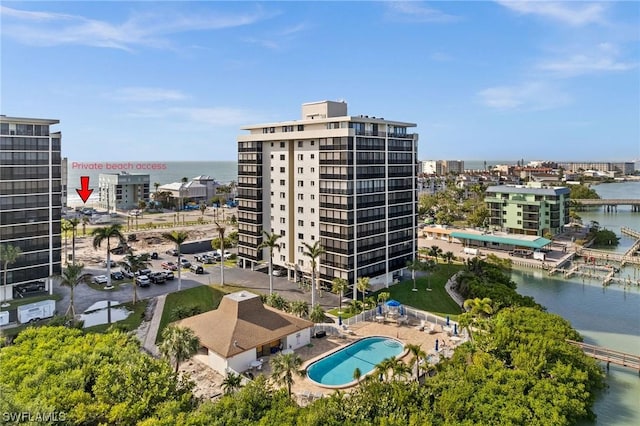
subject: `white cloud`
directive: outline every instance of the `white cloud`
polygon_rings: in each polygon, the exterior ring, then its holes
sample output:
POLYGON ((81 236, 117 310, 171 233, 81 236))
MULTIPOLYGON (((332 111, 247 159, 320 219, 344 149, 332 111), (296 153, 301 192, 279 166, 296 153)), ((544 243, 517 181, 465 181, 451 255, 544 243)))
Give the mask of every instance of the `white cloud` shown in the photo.
POLYGON ((579 75, 609 72, 618 72, 627 71, 638 67, 638 63, 631 63, 622 61, 618 58, 619 52, 616 46, 609 43, 602 43, 586 52, 571 53, 562 58, 539 63, 537 68, 544 71, 548 71, 560 77, 570 77, 579 75))
POLYGON ((443 23, 457 21, 461 18, 454 15, 450 15, 436 9, 431 8, 424 5, 423 2, 413 1, 399 1, 386 3, 391 18, 412 22, 437 23, 443 23))
POLYGON ((86 18, 81 16, 19 10, 2 6, 0 10, 0 15, 3 19, 2 32, 7 36, 29 45, 49 46, 69 44, 132 50, 137 46, 144 46, 158 48, 168 48, 172 45, 167 35, 193 31, 204 31, 249 25, 272 16, 259 8, 254 11, 234 15, 212 12, 187 14, 166 9, 162 11, 155 9, 151 12, 131 14, 122 24, 86 18), (39 25, 33 25, 33 21, 38 21, 39 25))
POLYGON ((138 102, 176 101, 187 99, 187 96, 181 92, 176 90, 160 88, 140 87, 129 87, 125 88, 121 88, 106 96, 119 101, 138 102))
POLYGON ((179 107, 157 108, 140 108, 127 112, 126 116, 133 118, 158 119, 166 119, 170 117, 177 122, 202 124, 207 126, 228 127, 232 127, 236 129, 240 126, 251 124, 255 122, 269 121, 265 115, 251 110, 239 108, 221 106, 219 107, 179 107))
POLYGON ((488 88, 481 91, 478 94, 483 104, 491 108, 502 110, 542 110, 558 108, 571 103, 571 98, 560 90, 544 82, 529 82, 518 85, 510 86, 497 86, 488 88))
POLYGON ((552 19, 574 26, 582 26, 593 23, 603 23, 606 8, 603 4, 597 3, 575 2, 556 2, 544 0, 538 1, 527 1, 497 0, 497 3, 517 13, 524 15, 530 14, 552 19))

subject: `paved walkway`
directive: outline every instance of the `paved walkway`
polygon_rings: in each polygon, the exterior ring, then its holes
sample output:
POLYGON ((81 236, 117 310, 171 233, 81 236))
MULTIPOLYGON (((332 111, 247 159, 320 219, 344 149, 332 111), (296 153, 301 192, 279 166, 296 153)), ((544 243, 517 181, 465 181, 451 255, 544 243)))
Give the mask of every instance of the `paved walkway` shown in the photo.
POLYGON ((149 353, 154 356, 159 356, 159 352, 158 348, 155 343, 158 331, 164 308, 166 297, 166 295, 158 296, 152 319, 151 320, 144 341, 143 348, 149 353))
POLYGON ((445 289, 451 298, 461 307, 463 307, 464 301, 464 300, 453 288, 453 286, 456 282, 457 277, 459 273, 459 272, 450 277, 449 279, 445 285, 445 289))

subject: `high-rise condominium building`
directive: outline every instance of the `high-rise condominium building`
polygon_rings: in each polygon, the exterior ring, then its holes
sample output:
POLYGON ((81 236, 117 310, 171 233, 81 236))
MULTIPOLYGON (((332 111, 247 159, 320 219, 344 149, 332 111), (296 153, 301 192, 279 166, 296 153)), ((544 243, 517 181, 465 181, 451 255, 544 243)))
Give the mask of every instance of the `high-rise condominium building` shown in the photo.
MULTIPOLYGON (((59 120, 0 116, 0 244, 19 247, 22 253, 14 262, 8 265, 6 298, 11 299, 13 285, 47 278, 61 273, 61 133, 50 133, 50 125, 59 124, 59 120)), ((3 291, 0 296, 5 297, 3 291)))
POLYGON ((321 101, 302 105, 302 119, 243 127, 250 133, 238 137, 239 257, 246 267, 269 258, 269 249, 259 249, 264 231, 281 235, 279 250, 274 250, 274 264, 286 268, 290 279, 311 275, 311 259, 305 255, 305 243, 311 246, 318 241, 326 252, 317 261, 320 282, 327 287, 335 277, 345 278, 351 286, 358 277, 369 277, 373 288, 390 284, 404 270, 416 251, 417 199, 416 185, 418 136, 407 132, 416 124, 365 116, 348 116, 346 102, 321 101))

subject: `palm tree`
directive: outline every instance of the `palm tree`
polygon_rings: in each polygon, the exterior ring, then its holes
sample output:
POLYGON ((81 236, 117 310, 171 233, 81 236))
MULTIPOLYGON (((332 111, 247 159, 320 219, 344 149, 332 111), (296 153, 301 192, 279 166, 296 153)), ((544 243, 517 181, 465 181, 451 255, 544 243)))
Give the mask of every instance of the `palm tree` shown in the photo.
POLYGON ((431 272, 432 272, 436 269, 437 265, 433 260, 429 259, 428 261, 424 262, 422 262, 422 270, 427 273, 427 291, 431 291, 431 281, 430 283, 431 276, 431 272))
POLYGON ((290 312, 295 315, 302 318, 305 317, 309 315, 309 306, 307 302, 303 301, 294 301, 290 303, 290 312))
POLYGON ((205 213, 207 208, 206 203, 202 202, 201 202, 199 206, 199 209, 201 213, 201 219, 205 218, 204 217, 204 213, 205 213))
POLYGON ((368 277, 359 277, 357 280, 357 290, 361 292, 362 294, 362 298, 363 304, 364 306, 366 293, 370 288, 370 278, 368 277))
POLYGON ((221 255, 220 264, 221 282, 221 286, 224 286, 224 237, 226 228, 215 221, 216 229, 218 233, 220 242, 220 257, 221 255))
POLYGON ((412 373, 411 367, 402 361, 396 358, 393 358, 393 362, 391 366, 391 371, 392 369, 393 376, 396 380, 401 377, 404 377, 412 373))
POLYGON ((280 353, 271 359, 272 378, 276 384, 286 386, 290 398, 291 394, 291 387, 293 383, 294 374, 297 374, 302 377, 304 376, 305 372, 300 369, 303 360, 295 353, 287 354, 280 353))
POLYGON ((200 346, 200 342, 198 338, 191 329, 185 327, 181 327, 173 325, 169 325, 162 333, 162 338, 163 340, 159 348, 163 356, 168 359, 175 359, 175 372, 177 373, 179 368, 180 362, 184 361, 192 357, 198 350, 200 346))
POLYGON ((339 295, 339 309, 338 313, 341 314, 342 312, 342 302, 344 291, 348 288, 348 283, 346 279, 340 277, 336 277, 332 282, 332 292, 339 295))
POLYGON ((420 366, 421 360, 425 360, 427 357, 426 351, 422 350, 421 345, 413 344, 407 344, 405 347, 413 357, 411 361, 411 366, 416 365, 416 380, 418 380, 420 376, 420 366))
POLYGON ((66 219, 61 219, 61 230, 64 236, 65 242, 65 254, 64 252, 65 263, 67 263, 68 255, 68 231, 71 231, 72 229, 70 222, 66 219))
POLYGON ((455 257, 454 253, 450 251, 446 251, 442 256, 443 258, 449 266, 450 266, 455 257))
POLYGON ((115 236, 122 243, 126 242, 124 236, 121 230, 121 224, 114 224, 104 227, 95 228, 92 232, 93 238, 93 248, 96 249, 101 246, 102 243, 105 239, 107 243, 107 257, 106 261, 107 265, 107 270, 106 274, 107 278, 107 287, 111 287, 111 254, 110 239, 115 236))
POLYGON ((89 222, 89 218, 87 216, 83 215, 81 220, 83 229, 83 236, 86 236, 86 226, 89 222))
POLYGON ((360 369, 356 367, 354 370, 353 375, 353 379, 357 381, 357 385, 358 383, 359 385, 362 374, 360 369))
POLYGON ((378 298, 377 299, 378 303, 385 303, 391 296, 389 292, 382 292, 378 294, 378 298))
POLYGON ((443 250, 439 247, 436 245, 434 245, 429 248, 429 255, 434 257, 437 264, 438 259, 438 256, 442 254, 443 252, 443 250))
POLYGON ((375 366, 375 370, 378 375, 382 375, 386 381, 388 381, 389 375, 389 371, 392 370, 396 363, 395 358, 391 357, 382 360, 375 366))
POLYGON ((169 233, 163 233, 162 236, 164 239, 174 243, 175 244, 178 255, 177 261, 178 265, 178 291, 181 291, 181 271, 182 267, 181 260, 181 251, 180 246, 187 240, 189 236, 187 232, 181 231, 173 231, 169 233))
POLYGON ((280 234, 270 233, 264 230, 263 231, 264 236, 263 240, 258 247, 259 251, 261 249, 268 248, 269 252, 269 294, 272 294, 273 290, 273 254, 274 248, 280 249, 280 245, 277 241, 281 236, 280 234))
MULTIPOLYGON (((150 263, 149 254, 134 255, 132 251, 130 250, 119 265, 124 266, 129 269, 129 271, 135 274, 137 272, 148 267, 150 263)), ((134 280, 133 285, 133 304, 137 304, 137 286, 134 280)))
POLYGON ((222 383, 222 387, 225 394, 230 394, 238 390, 242 387, 242 377, 240 374, 236 374, 230 371, 225 378, 222 383))
POLYGON ((74 289, 79 284, 88 282, 91 275, 83 272, 84 264, 70 264, 63 272, 60 281, 60 285, 70 287, 70 304, 65 315, 71 314, 71 319, 75 318, 74 289))
POLYGON ((466 312, 460 316, 460 326, 466 328, 469 334, 469 336, 473 341, 471 330, 471 326, 478 323, 479 319, 484 319, 490 316, 494 312, 493 303, 490 298, 485 297, 484 299, 477 298, 465 300, 463 306, 466 312))
POLYGON ((310 245, 304 242, 303 244, 306 250, 303 254, 311 259, 312 278, 311 293, 311 305, 315 308, 315 298, 316 276, 315 276, 317 265, 317 260, 321 255, 325 253, 325 249, 320 245, 319 241, 315 241, 313 245, 310 245))
POLYGON ((310 315, 310 320, 315 323, 319 323, 323 322, 325 318, 325 314, 324 311, 320 305, 314 305, 311 310, 310 315))
POLYGON ((3 273, 3 301, 0 306, 5 307, 10 306, 6 301, 6 294, 8 275, 8 266, 13 263, 22 255, 22 251, 19 247, 11 245, 5 244, 0 246, 0 260, 3 264, 4 275, 3 273))
POLYGON ((416 284, 416 272, 420 271, 424 271, 424 266, 423 268, 424 263, 419 259, 413 259, 412 261, 408 261, 407 264, 407 268, 412 272, 413 286, 412 291, 417 291, 416 284))
MULTIPOLYGON (((160 183, 158 182, 154 182, 155 191, 156 195, 158 193, 158 189, 160 185, 160 183)), ((158 200, 154 198, 155 202, 156 201, 158 200)))

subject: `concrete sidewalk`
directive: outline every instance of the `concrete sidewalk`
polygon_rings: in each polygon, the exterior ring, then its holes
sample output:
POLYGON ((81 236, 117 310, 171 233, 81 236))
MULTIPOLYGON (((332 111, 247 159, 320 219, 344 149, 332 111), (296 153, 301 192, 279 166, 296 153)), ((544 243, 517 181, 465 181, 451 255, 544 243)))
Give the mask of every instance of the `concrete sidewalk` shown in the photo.
POLYGON ((155 343, 158 331, 164 308, 166 297, 166 295, 158 296, 152 319, 151 320, 144 340, 143 347, 148 353, 156 357, 160 356, 159 350, 155 343))

